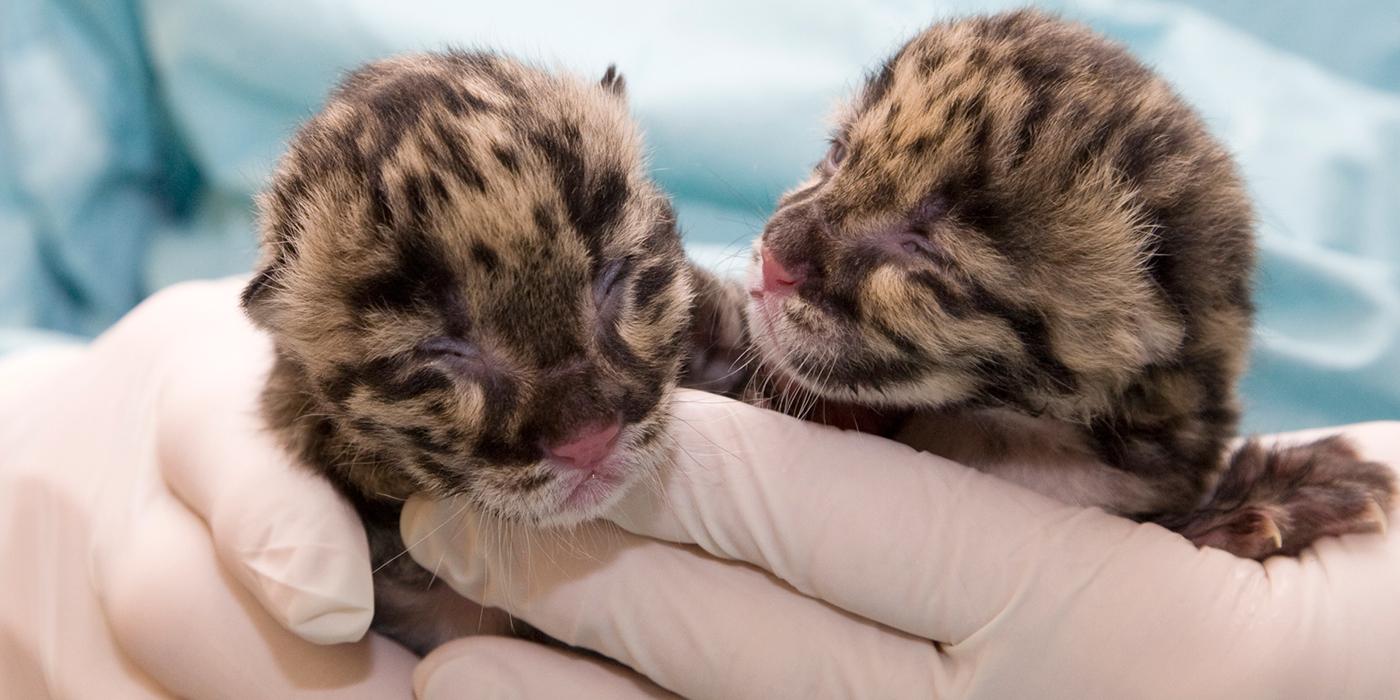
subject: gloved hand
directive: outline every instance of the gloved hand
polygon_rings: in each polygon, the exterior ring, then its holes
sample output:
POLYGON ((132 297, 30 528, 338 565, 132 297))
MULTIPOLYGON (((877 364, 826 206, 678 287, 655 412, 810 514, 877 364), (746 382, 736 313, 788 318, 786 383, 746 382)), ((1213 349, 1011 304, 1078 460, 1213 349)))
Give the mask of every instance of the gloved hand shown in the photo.
MULTIPOLYGON (((684 393, 676 407, 679 464, 654 491, 637 491, 615 516, 627 529, 596 523, 568 537, 491 528, 492 543, 526 543, 519 553, 451 535, 474 516, 452 504, 415 501, 404 516, 408 541, 422 540, 415 556, 479 599, 500 604, 553 635, 622 659, 670 688, 693 695, 788 696, 816 688, 871 695, 940 691, 998 696, 1027 690, 1226 695, 1242 687, 1257 695, 1381 695, 1397 681, 1386 654, 1395 647, 1400 553, 1393 538, 1361 537, 1325 542, 1301 561, 1275 560, 1261 566, 1193 548, 1166 531, 1064 506, 898 445, 797 422, 702 394, 684 393), (773 575, 666 539, 761 564, 811 596, 801 595, 773 575), (927 638, 954 642, 938 651, 927 638)), ((308 643, 359 639, 369 617, 368 565, 359 524, 326 484, 292 468, 251 416, 269 348, 236 309, 237 281, 176 287, 151 300, 86 351, 0 362, 0 631, 0 697, 153 697, 403 696, 411 678, 421 696, 567 693, 576 697, 654 696, 665 692, 633 672, 592 658, 508 639, 476 638, 450 643, 422 662, 381 638, 325 647, 308 643)), ((1396 464, 1400 456, 1393 426, 1364 426, 1349 431, 1369 455, 1396 464)))
MULTIPOLYGON (((1275 558, 1261 564, 1193 545, 1165 529, 1058 503, 997 479, 882 439, 837 431, 696 392, 682 392, 674 410, 678 463, 652 489, 640 488, 606 522, 551 536, 480 525, 474 513, 457 502, 410 499, 401 526, 415 558, 469 598, 505 609, 560 640, 617 658, 666 688, 690 697, 1131 697, 1258 698, 1388 697, 1400 687, 1400 537, 1358 536, 1323 541, 1297 559, 1275 558)), ((1345 429, 1366 456, 1400 465, 1400 424, 1375 422, 1345 429)), ((466 678, 489 660, 469 648, 447 647, 429 657, 437 678, 466 678)), ((419 681, 425 697, 450 697, 452 687, 419 681)))
POLYGON ((327 647, 312 642, 354 642, 362 637, 373 611, 366 540, 355 514, 322 479, 294 467, 259 427, 253 410, 270 358, 267 340, 244 321, 236 303, 241 282, 182 284, 150 299, 88 348, 45 351, 0 361, 0 698, 251 697, 408 697, 415 657, 388 640, 377 638, 327 647))

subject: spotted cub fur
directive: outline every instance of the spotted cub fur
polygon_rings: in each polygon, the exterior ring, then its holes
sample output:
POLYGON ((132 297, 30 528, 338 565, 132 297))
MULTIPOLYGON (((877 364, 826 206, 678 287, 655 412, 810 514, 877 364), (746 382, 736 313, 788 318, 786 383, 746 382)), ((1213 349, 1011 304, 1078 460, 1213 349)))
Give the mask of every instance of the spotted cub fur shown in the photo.
POLYGON ((1253 557, 1296 552, 1321 535, 1380 530, 1395 490, 1391 470, 1360 459, 1339 439, 1272 451, 1251 445, 1229 456, 1237 422, 1236 384, 1245 366, 1251 324, 1252 216, 1246 193, 1229 155, 1167 84, 1117 45, 1082 27, 1031 10, 939 23, 917 36, 881 66, 838 117, 830 151, 808 180, 784 196, 756 248, 747 320, 763 365, 751 393, 809 415, 888 434, 1062 498, 1173 526, 1197 541, 1253 557))
POLYGON ((691 280, 670 205, 646 174, 639 134, 628 114, 621 79, 611 68, 600 83, 550 73, 489 53, 446 52, 390 58, 356 70, 333 92, 323 110, 297 132, 261 200, 263 259, 243 298, 248 314, 275 339, 277 358, 264 395, 267 420, 305 463, 327 475, 357 507, 370 534, 377 604, 374 626, 420 652, 477 627, 480 619, 403 554, 398 531, 400 504, 412 493, 463 494, 486 514, 542 525, 569 524, 595 515, 662 460, 668 407, 690 337, 691 280), (545 456, 551 445, 602 423, 615 426, 613 456, 589 472, 563 470, 545 456))

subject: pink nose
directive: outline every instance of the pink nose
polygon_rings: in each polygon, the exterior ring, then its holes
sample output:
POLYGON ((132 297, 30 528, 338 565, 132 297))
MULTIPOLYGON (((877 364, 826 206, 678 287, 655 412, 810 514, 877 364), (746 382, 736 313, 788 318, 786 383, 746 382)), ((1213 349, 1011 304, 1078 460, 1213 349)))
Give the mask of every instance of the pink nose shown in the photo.
POLYGON ((780 295, 790 294, 802 282, 802 276, 794 273, 785 268, 765 246, 761 251, 762 259, 762 274, 764 291, 771 294, 780 295))
POLYGON ((614 420, 607 423, 594 423, 584 427, 562 442, 545 446, 546 453, 558 464, 575 469, 591 470, 612 453, 616 445, 621 426, 620 421, 614 420))

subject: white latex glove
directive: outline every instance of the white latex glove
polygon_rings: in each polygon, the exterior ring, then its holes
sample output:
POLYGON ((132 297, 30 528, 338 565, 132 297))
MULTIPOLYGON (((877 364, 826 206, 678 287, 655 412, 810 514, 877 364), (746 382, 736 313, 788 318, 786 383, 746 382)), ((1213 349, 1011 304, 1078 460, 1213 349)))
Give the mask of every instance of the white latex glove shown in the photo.
POLYGON ((362 638, 373 609, 364 532, 353 512, 324 481, 293 467, 254 420, 254 406, 270 360, 268 342, 245 322, 237 306, 240 280, 173 287, 145 303, 88 348, 44 351, 0 362, 0 698, 229 697, 409 697, 416 657, 384 638, 324 647, 310 642, 353 642, 362 638))
MULTIPOLYGON (((761 563, 814 595, 890 625, 886 627, 799 594, 762 571, 601 524, 570 539, 489 530, 529 544, 511 560, 493 558, 492 578, 484 577, 485 549, 449 538, 449 504, 417 503, 404 522, 409 535, 437 530, 417 556, 481 599, 500 601, 556 637, 605 651, 677 690, 696 695, 787 696, 815 688, 878 696, 886 691, 977 691, 993 696, 1077 682, 1108 691, 1227 694, 1241 686, 1261 695, 1384 695, 1395 673, 1374 662, 1396 646, 1397 552, 1393 540, 1369 537, 1323 543, 1316 558, 1259 565, 1193 549, 1163 530, 1071 509, 893 444, 831 431, 690 392, 677 407, 679 449, 687 457, 660 492, 637 492, 617 519, 639 533, 700 542, 713 551, 761 563), (957 641, 940 655, 921 636, 957 641)), ((381 638, 326 647, 309 643, 358 639, 371 607, 363 537, 352 514, 325 483, 295 470, 250 417, 269 349, 236 309, 239 281, 176 287, 150 301, 88 350, 0 361, 0 697, 188 697, 405 696, 415 658, 381 638)), ((473 638, 447 645, 417 666, 412 679, 421 696, 628 697, 665 693, 636 674, 589 657, 500 638, 473 638)), ((1366 426, 1353 431, 1366 451, 1396 463, 1395 430, 1366 426)))
MULTIPOLYGON (((692 697, 1013 697, 1376 698, 1400 694, 1400 538, 1372 535, 1325 540, 1297 559, 1275 558, 1262 564, 1194 546, 1168 530, 1058 503, 1008 483, 886 440, 834 430, 695 392, 683 392, 675 408, 678 463, 654 488, 635 491, 608 522, 553 536, 481 525, 461 503, 411 499, 401 525, 417 559, 470 598, 506 609, 557 639, 617 658, 670 690, 692 697)), ((1400 430, 1394 422, 1345 428, 1367 457, 1400 465, 1400 430)), ((441 669, 481 667, 482 654, 447 647, 429 658, 441 669)), ((419 682, 428 698, 452 695, 419 682)))

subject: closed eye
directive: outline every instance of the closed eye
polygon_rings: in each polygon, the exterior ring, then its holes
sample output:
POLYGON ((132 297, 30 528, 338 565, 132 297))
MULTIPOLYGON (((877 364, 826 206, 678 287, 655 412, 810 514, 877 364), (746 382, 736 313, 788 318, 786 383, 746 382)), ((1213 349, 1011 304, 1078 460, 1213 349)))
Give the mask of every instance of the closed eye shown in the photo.
POLYGON ((442 358, 460 361, 470 361, 479 362, 482 357, 481 351, 474 343, 461 338, 449 336, 437 336, 421 342, 415 349, 419 354, 432 359, 438 359, 442 358))
POLYGON ((601 313, 606 307, 609 311, 616 306, 615 296, 631 267, 631 257, 625 257, 610 262, 601 270, 595 282, 594 293, 595 304, 601 313))
POLYGON ((897 251, 903 255, 927 260, 944 266, 949 262, 946 252, 925 235, 914 231, 903 231, 882 236, 881 244, 885 249, 897 251))
POLYGON ((930 254, 933 250, 932 244, 928 240, 921 236, 909 234, 901 237, 900 246, 903 251, 910 254, 930 254))
POLYGON ((849 150, 845 142, 839 139, 833 139, 827 155, 822 164, 822 169, 829 173, 835 172, 844 162, 848 154, 849 150))

